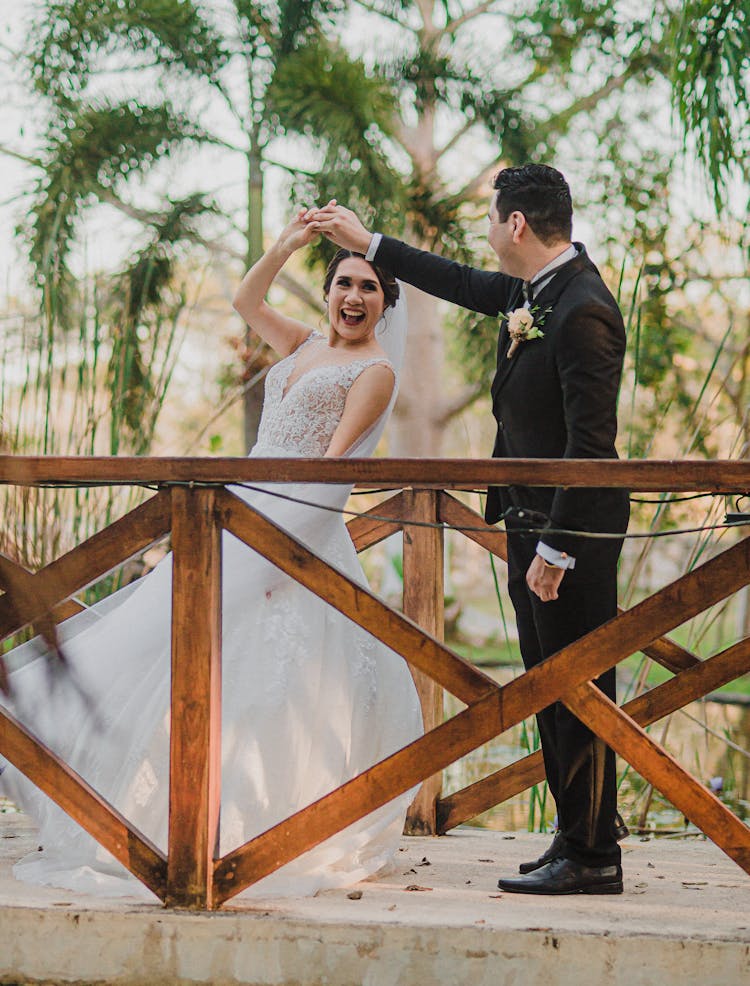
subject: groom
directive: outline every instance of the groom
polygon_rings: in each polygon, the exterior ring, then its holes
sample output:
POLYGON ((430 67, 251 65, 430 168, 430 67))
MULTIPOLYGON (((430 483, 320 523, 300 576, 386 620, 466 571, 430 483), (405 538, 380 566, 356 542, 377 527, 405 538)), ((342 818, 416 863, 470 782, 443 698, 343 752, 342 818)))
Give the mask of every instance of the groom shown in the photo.
MULTIPOLYGON (((489 211, 488 241, 498 258, 500 273, 462 265, 365 229, 354 213, 334 203, 308 214, 308 221, 338 245, 364 254, 403 280, 435 296, 499 319, 497 369, 491 390, 497 429, 494 458, 615 458, 616 405, 625 347, 622 314, 581 243, 572 243, 572 204, 569 186, 560 172, 548 166, 530 164, 501 170, 496 176, 489 211)), ((508 538, 509 591, 515 611, 523 662, 530 668, 616 615, 616 570, 622 539, 589 539, 585 532, 626 532, 629 513, 628 493, 620 489, 534 488, 515 486, 488 490, 486 521, 493 523, 504 517, 508 538), (549 522, 542 536, 528 533, 516 509, 535 510, 549 522)), ((528 894, 622 893, 622 872, 617 830, 615 758, 613 752, 558 701, 537 715, 548 784, 556 802, 559 829, 549 849, 537 859, 520 865, 521 876, 499 880, 501 890, 528 894)), ((608 697, 615 699, 614 668, 596 682, 608 697)))

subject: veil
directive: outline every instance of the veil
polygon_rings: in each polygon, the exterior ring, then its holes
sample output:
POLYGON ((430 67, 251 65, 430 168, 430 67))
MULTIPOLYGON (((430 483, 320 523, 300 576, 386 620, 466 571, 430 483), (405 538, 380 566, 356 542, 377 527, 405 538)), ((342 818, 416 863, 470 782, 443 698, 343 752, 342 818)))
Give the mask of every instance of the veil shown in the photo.
POLYGON ((393 368, 395 377, 395 386, 387 407, 379 417, 357 440, 346 453, 346 457, 367 457, 372 455, 383 433, 397 399, 401 373, 405 356, 408 324, 408 312, 404 288, 402 283, 398 281, 400 290, 399 296, 395 304, 387 309, 376 326, 375 333, 378 342, 385 352, 393 368))

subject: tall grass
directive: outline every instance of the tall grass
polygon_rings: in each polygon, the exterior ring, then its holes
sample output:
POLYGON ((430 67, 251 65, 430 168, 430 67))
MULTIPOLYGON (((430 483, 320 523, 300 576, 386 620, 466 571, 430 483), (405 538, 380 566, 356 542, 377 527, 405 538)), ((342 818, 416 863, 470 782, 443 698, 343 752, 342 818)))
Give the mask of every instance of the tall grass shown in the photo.
MULTIPOLYGON (((181 297, 147 311, 124 303, 120 289, 109 280, 93 276, 74 284, 65 301, 45 295, 44 304, 37 311, 6 301, 0 316, 4 325, 0 345, 0 451, 5 454, 52 455, 147 455, 171 379, 180 340, 181 297)), ((36 488, 0 486, 0 504, 5 520, 0 537, 0 551, 32 569, 38 569, 126 512, 145 496, 142 489, 127 487, 36 488)))
MULTIPOLYGON (((641 317, 644 285, 639 271, 627 304, 629 348, 626 381, 630 394, 626 441, 628 458, 640 444, 642 455, 683 459, 707 454, 729 458, 746 456, 747 415, 732 413, 725 405, 727 379, 745 369, 740 364, 748 358, 745 346, 732 346, 737 330, 731 319, 704 362, 705 369, 693 373, 689 381, 692 397, 683 391, 680 409, 668 392, 654 403, 648 416, 652 424, 652 433, 644 445, 638 413, 650 398, 639 385, 639 369, 643 362, 641 317)), ((722 522, 728 504, 719 496, 688 500, 668 492, 657 496, 652 503, 634 503, 630 528, 657 535, 682 526, 705 528, 697 534, 632 542, 626 548, 620 570, 620 600, 628 607, 662 583, 684 574, 747 534, 747 530, 708 529, 722 522)), ((741 594, 736 594, 693 618, 675 632, 676 639, 699 656, 704 658, 744 636, 741 594)), ((620 778, 621 788, 632 801, 625 805, 632 823, 644 828, 655 791, 625 768, 620 778)), ((643 654, 632 678, 625 686, 623 701, 647 690, 653 682, 655 664, 643 654)), ((748 755, 725 735, 727 773, 735 774, 734 758, 748 755)), ((672 716, 656 727, 658 742, 667 744, 672 716)), ((696 726, 720 741, 723 737, 707 725, 705 705, 702 721, 691 716, 696 726)), ((699 775, 706 770, 700 760, 693 767, 699 775)), ((729 800, 732 796, 732 788, 726 787, 729 800)))

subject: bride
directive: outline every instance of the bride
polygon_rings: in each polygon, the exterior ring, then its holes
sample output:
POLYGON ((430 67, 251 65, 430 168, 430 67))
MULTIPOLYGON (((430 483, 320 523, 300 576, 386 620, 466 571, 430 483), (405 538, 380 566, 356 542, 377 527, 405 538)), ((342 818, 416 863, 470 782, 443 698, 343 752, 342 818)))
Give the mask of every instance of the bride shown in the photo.
MULTIPOLYGON (((221 854, 227 853, 416 739, 423 730, 417 695, 404 660, 226 532, 223 536, 222 615, 223 662, 221 854)), ((14 714, 161 849, 166 852, 168 818, 171 559, 168 555, 148 576, 60 627, 60 636, 80 691, 57 681, 50 691, 38 639, 22 646, 19 657, 38 654, 11 675, 14 714)), ((339 250, 325 277, 329 324, 327 337, 273 309, 262 299, 289 256, 316 236, 299 214, 282 232, 276 244, 247 272, 234 301, 236 310, 282 357, 267 374, 265 402, 254 456, 361 456, 373 453, 395 399, 405 340, 406 316, 397 281, 358 255, 339 250)), ((38 823, 43 850, 21 860, 13 869, 18 879, 107 896, 131 895, 153 899, 152 893, 1 756, 0 791, 26 810, 38 823)), ((299 895, 352 884, 387 866, 395 854, 410 796, 406 793, 247 889, 254 896, 299 895)), ((363 586, 364 576, 340 512, 349 493, 349 486, 269 484, 262 488, 232 490, 363 586)))

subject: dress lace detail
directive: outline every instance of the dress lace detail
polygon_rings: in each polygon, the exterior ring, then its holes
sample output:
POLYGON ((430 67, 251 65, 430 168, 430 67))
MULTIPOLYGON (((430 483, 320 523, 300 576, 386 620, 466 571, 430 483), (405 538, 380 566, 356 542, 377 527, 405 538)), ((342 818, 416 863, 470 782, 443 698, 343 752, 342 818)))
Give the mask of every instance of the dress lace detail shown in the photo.
POLYGON ((280 453, 315 457, 324 455, 340 421, 349 390, 356 379, 369 366, 379 364, 390 365, 385 358, 372 358, 356 360, 345 364, 326 364, 313 367, 289 384, 298 354, 306 347, 320 341, 325 337, 314 331, 297 350, 271 368, 266 377, 264 410, 256 449, 253 454, 262 454, 262 449, 278 449, 280 453))
MULTIPOLYGON (((256 836, 417 738, 422 729, 418 698, 405 661, 227 532, 223 536, 222 617, 222 790, 220 847, 223 854, 256 836)), ((166 849, 168 824, 171 556, 167 556, 149 575, 114 598, 62 624, 66 656, 89 699, 88 706, 62 682, 49 691, 37 640, 18 648, 12 686, 19 700, 10 707, 35 733, 161 849, 166 849)), ((323 338, 316 332, 295 352, 269 371, 258 444, 251 455, 316 456, 323 455, 341 418, 349 388, 367 366, 386 360, 370 359, 312 368, 288 385, 299 351, 323 338)), ((9 764, 0 775, 0 789, 36 818, 43 848, 15 866, 19 879, 105 896, 154 897, 87 834, 9 764)), ((245 891, 248 896, 300 895, 353 884, 389 864, 396 852, 411 791, 381 808, 245 891)), ((354 581, 367 584, 341 513, 350 488, 328 484, 268 485, 252 490, 237 488, 232 491, 354 581)))

